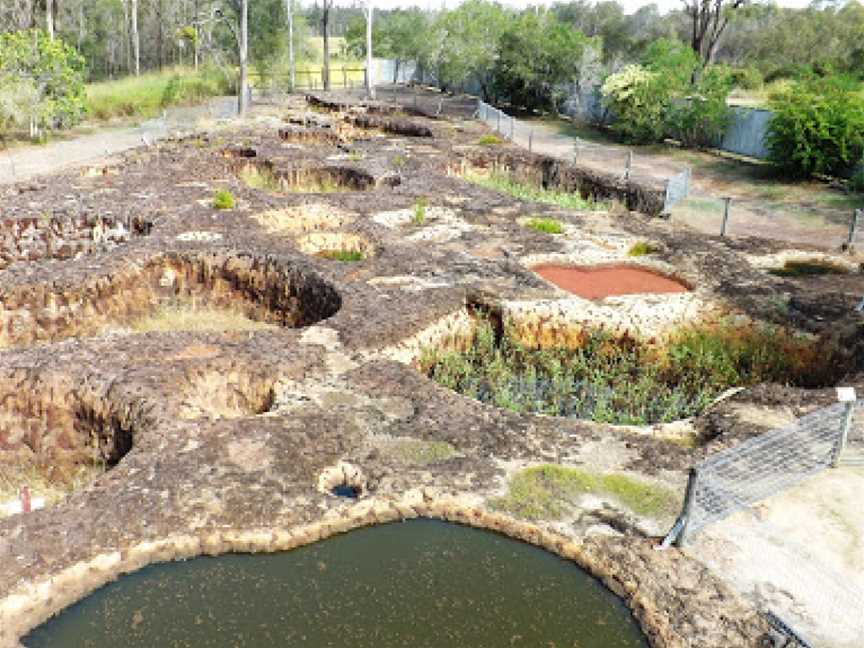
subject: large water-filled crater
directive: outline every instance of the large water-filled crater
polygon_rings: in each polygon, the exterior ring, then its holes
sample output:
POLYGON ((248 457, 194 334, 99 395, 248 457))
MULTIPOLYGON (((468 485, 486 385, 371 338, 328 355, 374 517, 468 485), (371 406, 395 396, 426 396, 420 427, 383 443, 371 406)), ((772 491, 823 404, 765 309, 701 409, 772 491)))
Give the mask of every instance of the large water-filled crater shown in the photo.
POLYGON ((489 532, 431 520, 415 520, 359 530, 293 551, 266 555, 232 555, 151 566, 106 586, 25 636, 22 643, 29 648, 61 645, 66 648, 119 645, 129 648, 160 646, 241 647, 290 646, 375 648, 465 646, 483 648, 552 646, 590 648, 647 648, 647 642, 625 604, 579 567, 541 549, 489 532))

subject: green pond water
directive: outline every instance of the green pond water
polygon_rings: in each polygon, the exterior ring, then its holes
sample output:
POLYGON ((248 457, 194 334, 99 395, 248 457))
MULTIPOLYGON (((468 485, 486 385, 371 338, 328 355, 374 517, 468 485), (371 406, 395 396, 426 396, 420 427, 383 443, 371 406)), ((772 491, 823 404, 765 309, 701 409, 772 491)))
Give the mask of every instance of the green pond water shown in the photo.
POLYGON ((104 587, 30 633, 22 642, 28 647, 147 647, 252 647, 451 648, 556 647, 581 648, 647 648, 648 644, 626 607, 612 593, 578 567, 538 548, 489 532, 428 520, 414 520, 358 530, 289 552, 261 555, 231 555, 150 566, 104 587))

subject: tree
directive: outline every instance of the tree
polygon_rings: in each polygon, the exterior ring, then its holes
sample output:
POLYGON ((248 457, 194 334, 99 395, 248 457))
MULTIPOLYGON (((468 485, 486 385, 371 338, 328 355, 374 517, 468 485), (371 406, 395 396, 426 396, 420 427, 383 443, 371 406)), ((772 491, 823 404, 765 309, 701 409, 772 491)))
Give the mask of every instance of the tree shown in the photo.
POLYGON ((248 0, 240 0, 241 5, 240 12, 239 56, 239 64, 240 68, 238 94, 239 92, 238 112, 240 116, 246 115, 248 107, 248 0))
POLYGON ((480 85, 483 96, 488 99, 490 95, 492 72, 500 52, 499 41, 506 27, 509 15, 499 5, 481 0, 468 0, 454 10, 441 14, 435 25, 437 48, 435 59, 439 80, 447 87, 463 87, 471 79, 476 80, 480 85))
POLYGON ((517 19, 510 22, 501 36, 496 64, 494 70, 494 86, 496 93, 508 97, 511 103, 525 107, 557 110, 559 102, 563 97, 563 84, 576 81, 589 38, 576 29, 561 22, 551 13, 536 14, 532 12, 525 12, 517 19))
POLYGON ((287 17, 288 35, 289 65, 289 81, 291 90, 294 90, 296 83, 296 67, 294 41, 294 0, 285 0, 285 4, 287 17))
POLYGON ((698 55, 704 66, 713 63, 720 40, 728 25, 733 12, 746 4, 747 0, 683 0, 685 8, 684 12, 690 18, 691 26, 691 49, 698 55))
POLYGON ((323 0, 321 11, 321 18, 323 41, 323 60, 322 73, 324 90, 329 91, 331 86, 330 83, 330 60, 329 37, 330 15, 333 4, 333 0, 323 0))
POLYGON ((132 45, 134 60, 134 72, 136 76, 140 76, 140 39, 138 29, 138 0, 131 0, 130 22, 132 45))
POLYGON ((3 108, 0 118, 0 123, 7 128, 26 121, 32 138, 38 137, 41 129, 68 127, 78 123, 84 114, 84 101, 85 97, 83 78, 84 60, 74 49, 58 38, 52 39, 45 30, 28 30, 0 34, 0 104, 3 108))
POLYGON ((373 23, 374 11, 373 0, 369 0, 365 9, 366 15, 366 73, 365 77, 367 98, 374 99, 375 89, 374 91, 373 68, 373 54, 372 50, 373 44, 373 23))

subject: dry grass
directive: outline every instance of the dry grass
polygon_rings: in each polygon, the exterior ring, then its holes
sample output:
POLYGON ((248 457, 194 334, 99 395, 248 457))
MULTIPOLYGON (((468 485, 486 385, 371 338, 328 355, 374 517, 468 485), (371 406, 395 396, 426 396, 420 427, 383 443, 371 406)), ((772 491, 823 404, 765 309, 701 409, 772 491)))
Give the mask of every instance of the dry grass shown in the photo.
POLYGON ((165 306, 151 315, 132 322, 128 328, 138 333, 151 332, 188 331, 201 332, 240 331, 252 331, 276 329, 276 325, 253 320, 241 313, 227 309, 199 306, 191 304, 165 306))
MULTIPOLYGON (((89 483, 105 472, 106 468, 104 464, 98 463, 81 464, 71 469, 62 470, 55 466, 42 466, 22 460, 16 463, 0 463, 0 502, 17 499, 21 488, 25 486, 29 487, 32 498, 44 498, 46 507, 52 506, 63 500, 71 493, 89 483)), ((0 509, 0 518, 4 510, 0 509)))
POLYGON ((337 229, 353 222, 355 216, 341 209, 322 203, 315 203, 288 208, 271 210, 254 214, 252 217, 271 234, 286 234, 291 235, 331 229, 337 229))

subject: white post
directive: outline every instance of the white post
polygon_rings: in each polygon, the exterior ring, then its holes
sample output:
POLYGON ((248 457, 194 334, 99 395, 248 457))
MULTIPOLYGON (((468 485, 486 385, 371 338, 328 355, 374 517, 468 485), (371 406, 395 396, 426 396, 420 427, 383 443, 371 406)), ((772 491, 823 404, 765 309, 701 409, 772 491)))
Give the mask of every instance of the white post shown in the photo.
POLYGON ((855 389, 850 387, 838 387, 836 391, 839 402, 845 403, 845 408, 840 435, 832 460, 832 467, 838 467, 843 452, 848 442, 849 433, 851 429, 857 398, 855 389))
POLYGON ((367 21, 366 37, 367 71, 366 78, 367 84, 366 91, 368 99, 375 100, 375 94, 374 81, 372 77, 373 55, 372 44, 373 21, 374 11, 373 0, 368 0, 366 9, 367 21))
POLYGON ((289 64, 289 84, 292 93, 294 91, 296 83, 296 66, 294 46, 294 29, 293 6, 294 0, 286 0, 286 6, 288 25, 289 64))
POLYGON ((238 41, 239 51, 240 75, 238 93, 238 112, 240 116, 244 116, 248 108, 248 10, 248 0, 241 0, 240 28, 239 41, 238 41))

